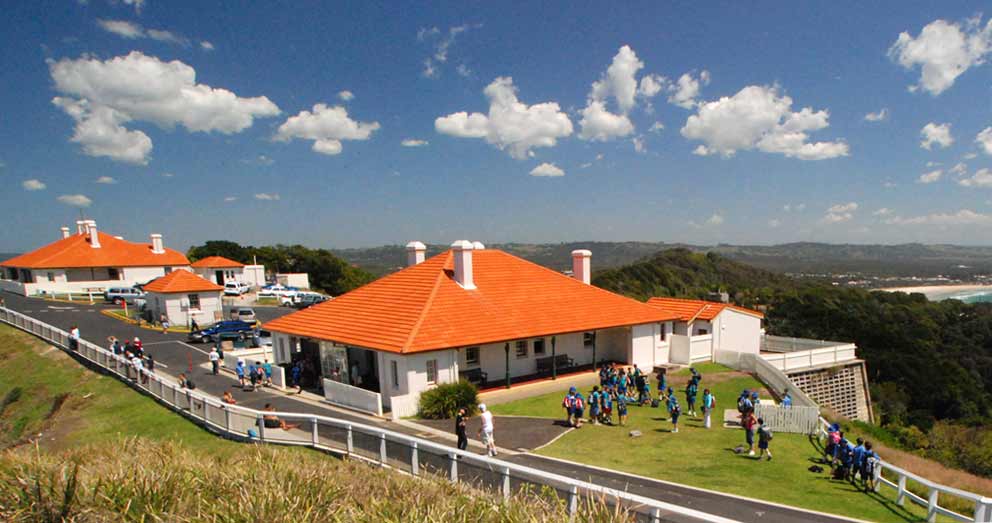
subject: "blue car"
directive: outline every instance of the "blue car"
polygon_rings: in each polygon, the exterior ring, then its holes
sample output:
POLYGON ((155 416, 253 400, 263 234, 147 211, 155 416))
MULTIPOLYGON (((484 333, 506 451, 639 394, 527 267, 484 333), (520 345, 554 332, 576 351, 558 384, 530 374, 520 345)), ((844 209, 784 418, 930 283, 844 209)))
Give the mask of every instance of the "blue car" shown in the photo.
POLYGON ((190 333, 188 340, 192 342, 210 343, 219 337, 220 334, 227 333, 241 334, 245 338, 252 334, 255 327, 253 324, 238 320, 231 320, 229 321, 222 321, 214 324, 204 329, 190 333))

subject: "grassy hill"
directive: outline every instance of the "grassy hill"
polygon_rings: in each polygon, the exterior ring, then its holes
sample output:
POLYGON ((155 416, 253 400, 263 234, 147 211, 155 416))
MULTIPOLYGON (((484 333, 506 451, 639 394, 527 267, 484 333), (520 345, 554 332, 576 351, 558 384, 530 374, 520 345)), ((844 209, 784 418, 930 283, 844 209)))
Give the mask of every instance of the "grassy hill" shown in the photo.
MULTIPOLYGON (((77 523, 149 521, 189 522, 193 521, 291 523, 302 521, 329 521, 555 522, 568 520, 565 503, 554 497, 519 493, 510 504, 491 494, 438 478, 417 479, 352 461, 344 461, 307 449, 243 444, 226 441, 204 430, 116 380, 87 370, 63 353, 19 331, 0 324, 0 484, 0 521, 15 523, 71 521, 77 523)), ((583 504, 578 521, 629 522, 625 513, 613 513, 600 504, 583 504)))

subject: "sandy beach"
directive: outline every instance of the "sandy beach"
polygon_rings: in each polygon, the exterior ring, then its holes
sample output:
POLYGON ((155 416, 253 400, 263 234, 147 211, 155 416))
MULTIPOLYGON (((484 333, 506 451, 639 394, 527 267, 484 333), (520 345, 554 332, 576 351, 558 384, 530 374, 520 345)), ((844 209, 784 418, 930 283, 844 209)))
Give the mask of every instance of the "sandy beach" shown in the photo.
POLYGON ((921 293, 925 295, 929 298, 942 297, 954 294, 962 293, 981 292, 992 292, 992 285, 977 285, 971 284, 969 285, 937 285, 923 286, 905 287, 883 288, 877 290, 892 292, 921 293))

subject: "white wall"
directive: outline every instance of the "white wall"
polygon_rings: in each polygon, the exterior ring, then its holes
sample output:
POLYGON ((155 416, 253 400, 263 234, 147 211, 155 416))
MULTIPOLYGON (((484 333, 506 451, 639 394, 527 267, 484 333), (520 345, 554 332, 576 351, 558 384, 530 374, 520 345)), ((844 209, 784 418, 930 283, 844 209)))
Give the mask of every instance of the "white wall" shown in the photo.
POLYGON ((263 265, 246 265, 243 270, 242 274, 243 282, 256 287, 261 287, 266 283, 265 276, 265 270, 263 265))
POLYGON ((276 275, 277 282, 285 286, 297 287, 304 289, 310 289, 309 277, 307 273, 283 273, 276 275))
POLYGON ((761 319, 755 316, 734 310, 730 308, 725 308, 716 319, 716 327, 714 331, 714 348, 721 350, 756 354, 760 351, 761 329, 761 319))
POLYGON ((189 324, 191 318, 196 320, 199 325, 203 326, 216 321, 216 314, 222 312, 222 303, 219 291, 199 292, 200 309, 190 310, 184 304, 187 300, 188 293, 174 294, 165 294, 149 292, 146 298, 147 307, 151 311, 153 321, 158 321, 164 311, 172 324, 178 326, 185 326, 189 324))
POLYGON ((129 284, 144 283, 165 275, 165 267, 128 267, 123 268, 122 279, 129 284))
POLYGON ((626 363, 631 365, 636 364, 640 368, 648 372, 652 369, 655 363, 655 357, 656 347, 659 341, 659 325, 655 323, 650 324, 636 325, 631 327, 631 342, 629 347, 628 358, 626 363))
POLYGON ((243 269, 239 268, 192 268, 194 273, 211 282, 219 285, 223 285, 229 281, 235 281, 244 282, 243 275, 243 269), (224 281, 217 281, 216 275, 217 271, 222 271, 224 274, 224 281))

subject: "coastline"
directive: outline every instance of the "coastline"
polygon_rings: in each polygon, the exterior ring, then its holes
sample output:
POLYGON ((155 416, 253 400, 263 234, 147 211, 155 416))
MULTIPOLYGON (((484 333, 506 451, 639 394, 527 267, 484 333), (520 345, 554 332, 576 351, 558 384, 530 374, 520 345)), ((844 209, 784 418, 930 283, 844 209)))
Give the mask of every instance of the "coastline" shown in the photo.
POLYGON ((940 299, 949 297, 953 295, 971 293, 992 293, 992 285, 967 284, 965 285, 935 285, 921 286, 903 287, 881 288, 876 290, 891 292, 921 293, 927 296, 928 299, 940 299))

